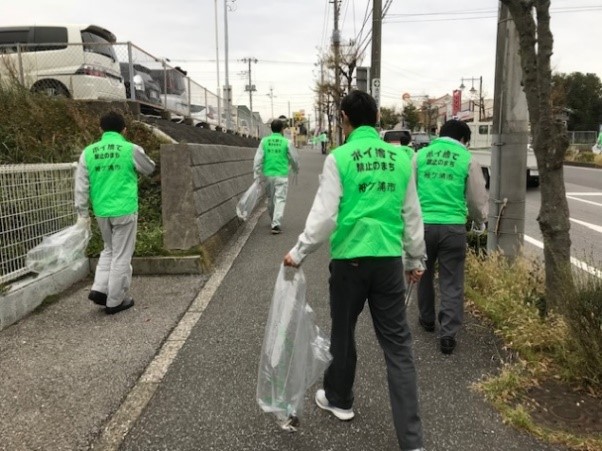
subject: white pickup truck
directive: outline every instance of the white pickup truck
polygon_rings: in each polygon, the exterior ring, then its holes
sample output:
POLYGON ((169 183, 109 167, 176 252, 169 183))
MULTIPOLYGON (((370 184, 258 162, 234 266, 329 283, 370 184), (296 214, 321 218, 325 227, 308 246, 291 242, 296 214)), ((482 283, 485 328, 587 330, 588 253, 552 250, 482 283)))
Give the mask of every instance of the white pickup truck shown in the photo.
MULTIPOLYGON (((482 167, 486 183, 487 188, 489 188, 491 169, 491 160, 492 130, 492 122, 476 122, 468 124, 471 129, 471 133, 470 150, 482 167)), ((527 151, 526 174, 528 187, 535 187, 539 186, 539 175, 536 158, 530 146, 527 151)))

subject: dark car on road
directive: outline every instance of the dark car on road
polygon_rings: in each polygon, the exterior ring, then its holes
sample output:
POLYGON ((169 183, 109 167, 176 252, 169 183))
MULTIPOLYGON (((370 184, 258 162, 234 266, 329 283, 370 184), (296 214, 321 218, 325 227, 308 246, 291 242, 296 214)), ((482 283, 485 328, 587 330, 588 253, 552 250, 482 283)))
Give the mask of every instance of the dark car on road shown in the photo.
POLYGON ((401 137, 405 135, 407 142, 411 142, 412 136, 411 131, 403 129, 405 130, 386 130, 381 132, 381 138, 386 142, 396 145, 401 145, 401 137))
POLYGON ((433 139, 433 136, 425 132, 417 132, 412 135, 412 144, 411 144, 415 151, 417 151, 422 148, 428 146, 433 139))
MULTIPOLYGON (((133 68, 134 72, 133 77, 135 100, 155 105, 161 105, 161 89, 159 83, 153 79, 150 69, 138 63, 134 63, 133 68)), ((130 75, 130 64, 127 62, 121 62, 120 67, 121 73, 124 79, 124 83, 126 88, 126 95, 128 99, 131 99, 130 75)))

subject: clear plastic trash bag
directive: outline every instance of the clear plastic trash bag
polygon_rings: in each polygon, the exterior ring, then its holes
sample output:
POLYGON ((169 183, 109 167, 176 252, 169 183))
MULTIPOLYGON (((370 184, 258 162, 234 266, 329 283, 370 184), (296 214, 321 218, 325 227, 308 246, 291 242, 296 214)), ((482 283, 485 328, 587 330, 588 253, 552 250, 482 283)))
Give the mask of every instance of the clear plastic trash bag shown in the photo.
POLYGON ((313 311, 305 301, 306 287, 305 277, 302 269, 286 268, 281 265, 274 291, 265 332, 258 373, 257 394, 257 402, 263 411, 274 414, 283 429, 293 432, 298 427, 303 408, 305 392, 324 372, 332 358, 329 351, 330 341, 315 324, 313 311))
POLYGON ((241 197, 236 207, 237 216, 244 221, 246 221, 254 209, 256 205, 261 194, 261 183, 257 178, 254 182, 241 197))
POLYGON ((36 273, 43 273, 48 272, 84 257, 86 247, 90 238, 90 227, 89 222, 78 222, 74 225, 66 228, 58 232, 43 238, 42 242, 28 252, 26 256, 26 265, 29 270, 36 273))

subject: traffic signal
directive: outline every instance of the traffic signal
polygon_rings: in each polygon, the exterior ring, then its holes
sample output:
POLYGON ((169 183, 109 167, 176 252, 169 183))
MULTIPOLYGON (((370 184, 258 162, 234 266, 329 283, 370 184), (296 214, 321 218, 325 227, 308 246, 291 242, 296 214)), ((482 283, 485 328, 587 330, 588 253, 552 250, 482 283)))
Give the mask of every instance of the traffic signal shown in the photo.
POLYGON ((356 85, 357 89, 364 92, 368 92, 369 80, 369 67, 364 66, 360 66, 356 68, 356 85))

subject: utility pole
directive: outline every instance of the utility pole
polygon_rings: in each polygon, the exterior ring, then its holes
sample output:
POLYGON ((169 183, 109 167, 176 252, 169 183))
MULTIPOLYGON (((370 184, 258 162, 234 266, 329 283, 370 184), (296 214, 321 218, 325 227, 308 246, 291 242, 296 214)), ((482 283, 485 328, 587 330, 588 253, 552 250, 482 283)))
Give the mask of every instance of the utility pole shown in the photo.
MULTIPOLYGON (((218 106, 217 104, 218 110, 218 126, 221 126, 221 95, 220 97, 221 91, 220 77, 219 62, 219 41, 218 32, 219 34, 218 25, 218 0, 215 0, 215 31, 216 53, 216 57, 217 79, 217 96, 218 106)), ((207 105, 204 106, 207 108, 207 105)))
POLYGON ((248 63, 248 85, 246 85, 245 90, 249 92, 249 106, 251 113, 251 121, 250 128, 254 136, 255 134, 254 120, 253 113, 252 94, 256 89, 255 85, 252 84, 252 73, 251 64, 254 63, 256 64, 259 61, 255 58, 249 57, 251 58, 242 58, 242 62, 248 63))
POLYGON ((525 218, 526 171, 527 148, 529 140, 529 118, 525 93, 522 91, 521 82, 523 77, 519 52, 519 36, 506 6, 500 3, 498 19, 493 125, 491 163, 491 172, 488 226, 488 252, 499 250, 507 257, 512 258, 517 256, 523 243, 525 218))
POLYGON ((340 4, 340 0, 332 0, 334 7, 334 28, 332 38, 332 42, 334 55, 335 87, 333 95, 334 99, 334 117, 336 136, 334 142, 335 146, 339 145, 343 142, 342 137, 342 129, 340 119, 340 104, 341 100, 340 95, 341 76, 340 69, 340 40, 341 42, 339 27, 340 4))
POLYGON ((318 118, 319 124, 319 131, 322 132, 323 130, 323 116, 324 112, 323 108, 324 102, 324 94, 323 90, 324 84, 324 64, 323 59, 320 59, 320 80, 319 103, 319 120, 318 118))
POLYGON ((382 23, 382 0, 373 0, 372 25, 371 56, 370 78, 371 82, 371 96, 375 99, 378 109, 380 109, 381 66, 381 45, 382 23))
POLYGON ((225 92, 226 123, 226 130, 231 130, 231 102, 232 96, 231 91, 231 87, 229 83, 229 68, 228 45, 228 0, 224 0, 224 21, 225 43, 225 83, 226 85, 224 90, 225 92))

